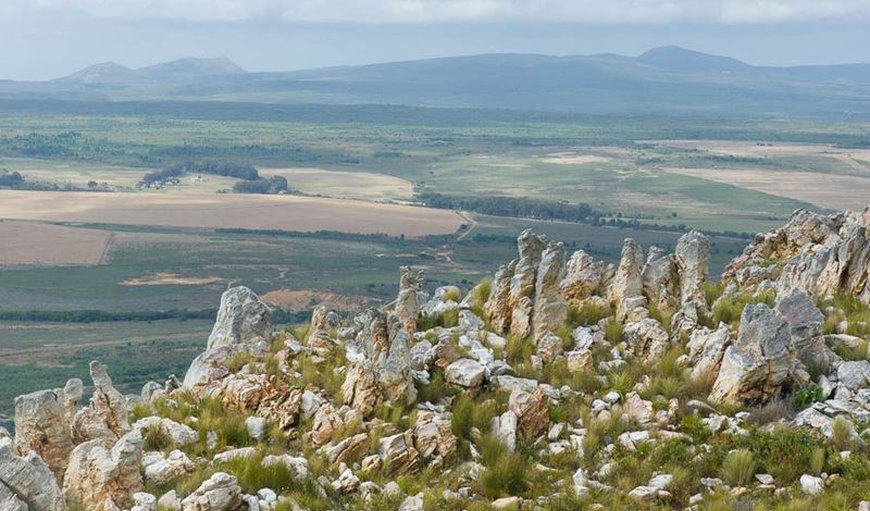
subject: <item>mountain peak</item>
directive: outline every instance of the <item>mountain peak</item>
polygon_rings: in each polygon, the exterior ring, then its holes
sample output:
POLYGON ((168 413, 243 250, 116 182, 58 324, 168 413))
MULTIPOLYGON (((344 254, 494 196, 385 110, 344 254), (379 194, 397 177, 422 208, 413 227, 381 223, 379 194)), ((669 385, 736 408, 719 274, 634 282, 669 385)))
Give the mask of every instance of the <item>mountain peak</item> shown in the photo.
POLYGON ((108 83, 121 81, 129 79, 135 72, 131 69, 115 62, 104 62, 89 66, 79 71, 61 79, 65 81, 75 81, 85 83, 108 83))
POLYGON ((151 77, 162 78, 172 76, 193 76, 238 74, 245 73, 245 70, 233 62, 228 57, 222 57, 212 58, 187 57, 138 69, 137 73, 151 77))
POLYGON ((670 45, 654 48, 637 57, 639 61, 667 71, 686 73, 730 72, 745 70, 752 66, 733 58, 715 55, 690 50, 677 46, 670 45))

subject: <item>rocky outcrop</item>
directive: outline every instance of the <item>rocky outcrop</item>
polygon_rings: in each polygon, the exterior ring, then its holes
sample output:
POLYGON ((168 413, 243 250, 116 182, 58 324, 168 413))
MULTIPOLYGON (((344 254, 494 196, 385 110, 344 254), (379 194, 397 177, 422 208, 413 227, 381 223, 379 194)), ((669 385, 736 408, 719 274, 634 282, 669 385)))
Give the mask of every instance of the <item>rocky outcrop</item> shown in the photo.
POLYGON ((24 455, 32 451, 40 456, 55 474, 61 475, 66 468, 68 457, 74 446, 70 428, 70 420, 66 407, 66 397, 63 389, 39 391, 15 398, 15 448, 19 454, 24 455))
POLYGON ((367 417, 383 402, 391 402, 403 405, 411 404, 416 396, 416 389, 412 381, 411 370, 410 336, 395 318, 390 325, 386 314, 375 309, 370 309, 355 318, 358 333, 356 340, 361 357, 348 372, 342 388, 345 403, 355 408, 367 417))
POLYGON ((788 322, 791 339, 792 348, 796 356, 807 368, 811 368, 816 372, 829 373, 835 362, 839 362, 839 357, 827 347, 822 330, 824 317, 809 297, 799 289, 795 288, 788 292, 781 294, 775 308, 788 322))
POLYGON ((754 404, 763 402, 779 394, 781 388, 788 378, 792 369, 792 361, 790 353, 791 336, 788 323, 782 316, 764 304, 746 305, 741 318, 737 340, 725 350, 718 375, 709 398, 717 402, 724 402, 754 404))
POLYGON ((491 284, 490 294, 484 306, 484 312, 490 319, 490 323, 495 331, 501 333, 509 332, 510 326, 510 321, 512 316, 511 301, 511 281, 516 269, 517 261, 515 260, 507 265, 501 266, 496 273, 491 284))
MULTIPOLYGON (((12 506, 19 506, 19 502, 26 505, 25 509, 31 511, 64 511, 66 507, 63 495, 50 468, 45 463, 34 451, 22 457, 14 452, 11 439, 5 438, 0 438, 0 489, 0 496, 6 494, 5 500, 12 506)), ((0 498, 0 505, 4 500, 0 498)))
POLYGON ((340 324, 340 318, 338 313, 321 305, 317 307, 312 311, 312 315, 307 335, 305 341, 308 347, 317 355, 323 358, 328 358, 334 353, 337 343, 332 337, 331 332, 335 332, 340 324))
POLYGON ((519 258, 516 264, 514 273, 511 278, 510 297, 510 333, 521 338, 527 337, 532 334, 532 316, 534 308, 534 295, 538 268, 541 261, 542 254, 547 245, 548 241, 546 237, 537 235, 527 229, 521 233, 517 240, 519 253, 519 258))
POLYGON ((416 423, 414 429, 414 447, 420 454, 427 466, 440 466, 457 452, 457 439, 452 430, 450 416, 426 410, 422 410, 417 413, 416 423))
POLYGON ((560 284, 565 276, 566 256, 564 246, 560 243, 550 242, 542 253, 536 277, 534 297, 534 307, 532 319, 533 333, 536 340, 542 339, 545 335, 557 332, 567 319, 568 306, 561 293, 560 284))
POLYGON ((424 281, 424 270, 415 271, 409 266, 401 267, 400 287, 398 296, 395 305, 395 315, 400 325, 407 333, 412 334, 416 331, 421 309, 421 299, 420 295, 424 281))
POLYGON ((706 308, 706 300, 701 286, 706 280, 709 271, 710 251, 710 241, 705 235, 693 229, 680 237, 675 248, 674 261, 678 278, 678 285, 680 304, 693 303, 699 308, 706 308))
POLYGON ((420 454, 414 446, 414 438, 413 429, 408 431, 381 439, 378 452, 381 458, 385 470, 392 475, 410 473, 415 471, 420 468, 421 458, 420 454))
POLYGON ((692 377, 697 378, 718 374, 721 362, 725 352, 730 343, 730 335, 728 326, 723 323, 715 330, 711 330, 705 327, 693 331, 687 345, 692 377))
POLYGON ((615 308, 617 320, 622 322, 627 321, 637 321, 646 317, 647 313, 646 309, 647 301, 643 294, 643 281, 642 277, 643 261, 642 251, 637 243, 630 238, 625 240, 621 254, 620 262, 613 279, 609 292, 609 299, 615 308))
POLYGON ((78 445, 71 454, 68 468, 63 480, 63 492, 67 501, 86 505, 94 511, 116 511, 133 507, 133 494, 142 490, 143 482, 140 470, 143 440, 139 430, 134 430, 121 438, 113 444, 105 439, 92 440, 78 445))
POLYGON ((646 363, 650 363, 658 360, 667 352, 671 345, 669 336, 666 330, 661 326, 659 322, 651 318, 647 318, 640 321, 627 324, 624 329, 624 336, 628 351, 634 356, 639 357, 646 363))
POLYGON ((106 366, 93 360, 90 364, 90 373, 94 386, 94 391, 88 407, 81 410, 76 414, 72 422, 72 433, 73 439, 77 444, 97 439, 113 442, 123 436, 130 430, 127 401, 121 393, 115 389, 107 372, 106 366))
POLYGON ((183 387, 191 390, 221 379, 227 375, 224 364, 231 356, 240 351, 264 352, 271 341, 273 332, 272 321, 272 310, 254 292, 245 287, 240 286, 226 290, 222 296, 217 318, 208 340, 206 351, 195 358, 185 375, 183 387))
POLYGON ((862 212, 845 212, 825 216, 803 210, 796 211, 786 225, 763 235, 759 235, 753 243, 746 247, 741 255, 730 263, 723 274, 723 280, 735 282, 741 289, 753 290, 765 280, 771 281, 779 293, 787 292, 796 287, 814 299, 840 293, 855 296, 865 303, 870 303, 870 245, 868 231, 870 224, 870 206, 862 212))
POLYGON ((590 255, 582 250, 578 250, 572 255, 567 264, 566 274, 560 286, 564 298, 572 305, 580 309, 591 296, 604 296, 616 269, 613 266, 601 261, 597 261, 590 255))
POLYGON ((194 464, 185 453, 179 450, 174 450, 164 456, 161 452, 146 453, 143 457, 142 463, 145 481, 151 483, 159 485, 166 485, 179 478, 193 472, 196 468, 194 464))

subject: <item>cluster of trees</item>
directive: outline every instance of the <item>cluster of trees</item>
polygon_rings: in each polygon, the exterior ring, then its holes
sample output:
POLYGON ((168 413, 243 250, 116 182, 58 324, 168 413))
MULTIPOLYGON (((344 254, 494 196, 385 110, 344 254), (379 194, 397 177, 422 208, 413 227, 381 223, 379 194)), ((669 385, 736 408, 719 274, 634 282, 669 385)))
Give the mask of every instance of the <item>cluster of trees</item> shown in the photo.
POLYGON ((233 185, 233 193, 260 194, 275 194, 286 193, 290 191, 286 178, 279 176, 273 176, 269 178, 262 178, 250 181, 239 181, 233 185))
POLYGON ((0 188, 7 188, 16 189, 21 187, 25 182, 24 176, 16 171, 11 172, 5 169, 0 169, 0 188))
POLYGON ((604 215, 587 204, 573 204, 529 198, 503 196, 463 197, 451 196, 430 192, 423 192, 417 196, 426 206, 443 209, 457 209, 495 216, 501 216, 589 223, 596 223, 604 215))
POLYGON ((163 183, 190 173, 198 173, 232 177, 248 181, 257 181, 261 179, 256 168, 251 165, 231 162, 208 161, 190 161, 173 164, 160 170, 151 172, 145 174, 139 184, 141 186, 148 186, 157 183, 163 183))

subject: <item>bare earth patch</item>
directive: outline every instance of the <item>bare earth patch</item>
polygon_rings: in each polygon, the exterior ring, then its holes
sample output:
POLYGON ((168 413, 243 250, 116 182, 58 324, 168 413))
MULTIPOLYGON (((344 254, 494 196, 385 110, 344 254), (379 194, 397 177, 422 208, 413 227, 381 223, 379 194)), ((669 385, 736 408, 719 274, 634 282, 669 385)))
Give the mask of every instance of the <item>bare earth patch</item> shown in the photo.
POLYGON ((83 265, 99 265, 112 237, 110 232, 98 230, 61 226, 34 222, 12 221, 0 221, 0 266, 18 266, 25 265, 48 266, 83 265))
POLYGON ((870 178, 848 175, 834 175, 810 172, 789 172, 766 170, 728 169, 702 169, 670 168, 669 172, 695 177, 736 186, 743 188, 811 203, 819 207, 833 209, 862 209, 870 204, 870 178))
POLYGON ((292 290, 282 289, 268 292, 260 296, 264 301, 270 304, 288 308, 292 310, 306 310, 317 305, 324 305, 329 308, 344 311, 356 310, 368 303, 365 298, 338 294, 323 290, 304 289, 300 290, 292 290))
POLYGON ((328 196, 329 197, 381 201, 409 199, 413 197, 413 184, 406 180, 393 176, 372 173, 332 171, 315 168, 277 168, 260 170, 261 175, 268 176, 280 175, 287 179, 290 187, 301 191, 307 194, 328 196))
POLYGON ((231 194, 156 194, 15 191, 0 191, 0 219, 163 226, 170 227, 268 229, 299 231, 327 230, 354 233, 384 233, 390 235, 420 236, 430 234, 447 234, 455 232, 464 220, 453 211, 409 206, 336 199, 290 196, 235 195, 231 194))
POLYGON ((149 276, 125 280, 121 282, 122 285, 129 286, 147 286, 170 285, 178 285, 195 286, 206 285, 221 282, 222 278, 214 277, 199 278, 193 277, 185 277, 167 272, 161 272, 149 276))
POLYGON ((569 165, 579 165, 591 163, 602 163, 610 161, 610 158, 590 154, 582 155, 572 152, 549 153, 543 160, 545 163, 569 165))

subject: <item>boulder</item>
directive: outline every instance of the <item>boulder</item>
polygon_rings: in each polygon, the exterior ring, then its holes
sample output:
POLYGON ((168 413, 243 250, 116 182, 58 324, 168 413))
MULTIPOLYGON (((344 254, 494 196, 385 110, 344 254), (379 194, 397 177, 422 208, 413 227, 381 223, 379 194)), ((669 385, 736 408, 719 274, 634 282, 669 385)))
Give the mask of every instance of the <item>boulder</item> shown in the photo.
POLYGON ((452 363, 445 369, 445 379, 447 382, 467 388, 475 388, 481 386, 486 374, 486 370, 484 366, 477 361, 463 358, 452 363))
POLYGON ((718 374, 721 362, 726 349, 730 343, 729 330, 727 325, 721 323, 715 331, 704 327, 693 331, 687 345, 689 352, 688 356, 691 364, 691 373, 694 378, 702 377, 709 374, 713 375, 718 374))
POLYGON ((671 345, 669 335, 659 322, 651 318, 647 318, 640 321, 629 323, 624 327, 624 336, 627 347, 631 354, 642 359, 646 363, 650 363, 656 361, 666 354, 671 345))
POLYGON ((807 474, 803 474, 800 478, 800 483, 803 493, 814 496, 821 494, 824 489, 824 482, 821 478, 807 474))
POLYGON ((89 509, 96 511, 115 511, 132 507, 132 494, 143 490, 143 483, 140 467, 143 455, 142 448, 143 440, 139 430, 134 430, 113 443, 105 439, 90 440, 77 446, 70 455, 69 465, 63 480, 63 493, 67 501, 87 504, 89 509))
POLYGON ((241 488, 236 477, 222 472, 217 472, 204 482, 191 494, 181 501, 182 511, 241 511, 247 508, 243 501, 241 488))
POLYGON ((539 388, 531 393, 520 390, 512 391, 509 398, 508 407, 517 417, 517 431, 519 436, 523 438, 534 439, 546 433, 549 427, 549 405, 547 395, 539 388))
POLYGON ((674 258, 669 255, 665 250, 653 245, 649 249, 646 261, 641 272, 642 278, 643 292, 652 303, 660 310, 666 310, 671 309, 675 306, 679 296, 677 268, 674 258))
POLYGON ((556 360, 563 352, 563 342, 561 338, 548 331, 538 340, 535 352, 544 363, 550 363, 556 360))
POLYGON ((512 315, 511 292, 511 281, 516 269, 517 261, 514 261, 509 264, 501 266, 496 272, 492 282, 489 296, 484 305, 484 313, 490 319, 490 323, 494 331, 501 333, 507 333, 510 329, 510 322, 512 315))
POLYGON ((849 361, 841 363, 837 370, 837 376, 840 383, 848 389, 853 392, 870 385, 870 361, 864 360, 860 361, 849 361))
POLYGON ((179 450, 173 450, 166 456, 158 452, 146 453, 143 457, 142 463, 144 470, 145 481, 159 485, 165 485, 185 475, 192 473, 196 467, 186 454, 179 450))
POLYGON ((10 506, 18 506, 17 501, 25 504, 25 510, 34 511, 64 511, 66 507, 63 495, 49 466, 34 452, 30 452, 24 457, 19 456, 13 451, 11 439, 3 438, 0 442, 0 487, 6 495, 6 500, 10 506))
POLYGON ((827 347, 822 330, 824 317, 809 297, 803 292, 796 288, 780 295, 775 309, 788 321, 793 349, 798 359, 808 368, 813 368, 821 372, 827 373, 839 358, 827 347))
POLYGON ((537 235, 530 230, 524 230, 517 239, 519 255, 511 280, 510 289, 510 332, 519 337, 526 337, 532 334, 532 316, 534 308, 534 296, 537 279, 537 273, 544 249, 549 245, 546 237, 537 235))
POLYGON ((509 410, 500 415, 493 418, 492 431, 496 438, 500 440, 509 450, 513 451, 516 447, 518 420, 516 415, 513 411, 509 410))
POLYGON ((414 446, 414 435, 412 430, 411 430, 381 439, 378 452, 381 458, 384 467, 387 472, 392 475, 404 474, 414 472, 420 467, 421 459, 420 454, 414 446))
POLYGON ((25 455, 32 450, 38 454, 55 474, 61 475, 66 468, 69 455, 73 448, 73 441, 70 429, 70 420, 64 405, 64 390, 44 390, 17 397, 15 401, 15 448, 19 454, 25 455))
POLYGON ((710 397, 711 401, 753 404, 762 403, 779 394, 781 388, 788 378, 792 365, 789 349, 792 342, 788 323, 781 315, 764 304, 746 305, 742 314, 736 342, 725 351, 710 397))
POLYGON ((26 503, 18 498, 11 490, 1 483, 0 484, 0 510, 5 511, 28 511, 28 507, 26 503))
POLYGON ((703 234, 695 229, 679 237, 675 248, 674 261, 679 281, 678 287, 679 291, 680 303, 693 303, 699 308, 706 310, 706 301, 702 286, 708 276, 710 256, 710 240, 703 234))
POLYGON ((450 416, 426 410, 420 410, 417 414, 417 418, 414 430, 414 446, 427 465, 439 464, 453 456, 457 448, 457 439, 452 430, 450 416))

